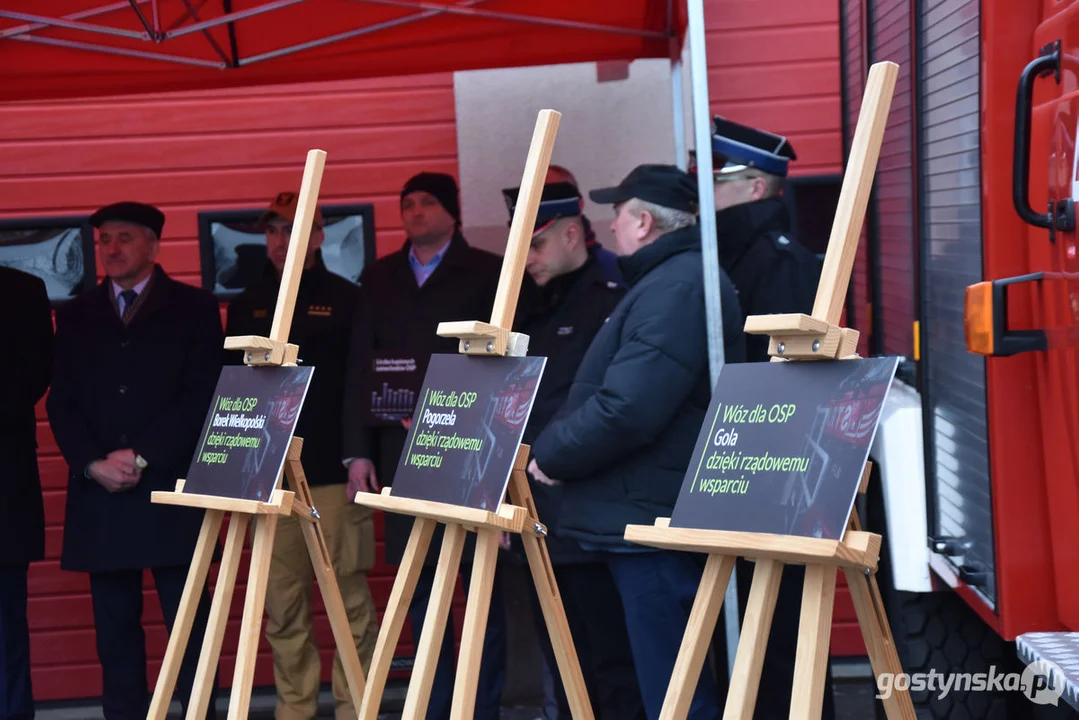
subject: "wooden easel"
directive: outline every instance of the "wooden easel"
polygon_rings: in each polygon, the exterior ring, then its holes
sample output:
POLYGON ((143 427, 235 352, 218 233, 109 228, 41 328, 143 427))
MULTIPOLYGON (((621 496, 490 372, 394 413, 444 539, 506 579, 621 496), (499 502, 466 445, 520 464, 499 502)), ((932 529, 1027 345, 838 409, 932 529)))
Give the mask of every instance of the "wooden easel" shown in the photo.
MULTIPOLYGON (((187 715, 188 720, 202 720, 206 716, 213 679, 216 671, 248 524, 254 524, 254 537, 228 715, 229 720, 247 718, 278 517, 294 514, 302 521, 301 526, 349 686, 352 703, 358 708, 363 698, 365 679, 317 512, 301 464, 302 438, 292 437, 283 469, 292 491, 283 490, 280 475, 268 502, 184 493, 184 480, 179 478, 174 492, 153 491, 152 502, 198 508, 206 511, 175 622, 158 678, 148 716, 149 720, 165 720, 225 512, 232 513, 187 715)), ((224 348, 244 351, 247 366, 296 366, 299 347, 287 342, 326 156, 322 149, 308 152, 289 249, 283 272, 270 337, 244 336, 226 338, 224 348)))
MULTIPOLYGON (((373 656, 368 684, 359 715, 360 720, 376 720, 392 659, 436 524, 445 524, 445 532, 403 712, 404 720, 420 720, 425 717, 467 531, 478 533, 450 716, 456 720, 471 720, 474 712, 483 643, 490 604, 501 531, 521 536, 573 717, 579 720, 593 720, 592 711, 544 539, 547 529, 539 522, 526 475, 529 446, 519 446, 508 488, 509 501, 495 512, 393 496, 391 487, 379 494, 357 493, 355 501, 369 507, 416 517, 390 597, 373 656)), ((530 240, 561 114, 547 109, 539 114, 525 168, 520 197, 513 218, 490 324, 474 321, 440 323, 438 336, 459 338, 459 352, 472 355, 525 356, 528 337, 511 331, 530 240)))
MULTIPOLYGON (((626 526, 625 539, 644 545, 707 554, 707 560, 660 716, 665 720, 686 718, 736 558, 743 557, 756 560, 755 568, 723 719, 752 719, 760 682, 766 646, 784 564, 806 565, 794 674, 790 718, 804 720, 821 716, 837 571, 843 569, 875 675, 902 672, 875 576, 881 541, 880 535, 863 532, 854 510, 842 540, 669 527, 669 518, 658 518, 653 526, 626 526)), ((771 335, 769 351, 773 361, 840 360, 856 357, 858 331, 838 327, 899 66, 885 61, 871 67, 812 315, 795 314, 747 317, 745 332, 771 335)), ((916 720, 909 692, 896 690, 883 704, 890 720, 916 720)), ((870 469, 867 463, 859 492, 865 491, 870 469)))

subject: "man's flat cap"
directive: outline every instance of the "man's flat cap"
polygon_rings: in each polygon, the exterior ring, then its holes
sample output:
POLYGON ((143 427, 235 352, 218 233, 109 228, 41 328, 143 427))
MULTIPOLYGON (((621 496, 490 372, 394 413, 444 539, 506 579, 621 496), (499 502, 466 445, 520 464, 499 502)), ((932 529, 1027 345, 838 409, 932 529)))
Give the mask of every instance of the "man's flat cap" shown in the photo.
POLYGON ((90 225, 98 228, 106 222, 123 222, 135 224, 148 228, 160 239, 166 216, 158 209, 151 205, 130 201, 123 201, 100 208, 90 218, 90 225))

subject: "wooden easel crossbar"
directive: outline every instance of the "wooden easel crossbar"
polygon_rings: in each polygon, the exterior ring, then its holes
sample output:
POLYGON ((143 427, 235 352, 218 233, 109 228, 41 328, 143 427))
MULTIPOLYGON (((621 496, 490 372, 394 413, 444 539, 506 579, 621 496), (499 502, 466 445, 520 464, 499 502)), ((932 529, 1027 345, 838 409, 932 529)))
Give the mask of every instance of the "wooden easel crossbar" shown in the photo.
MULTIPOLYGON (((509 504, 503 502, 496 512, 394 496, 390 487, 380 494, 357 493, 355 502, 374 508, 415 517, 378 637, 359 717, 363 720, 376 720, 392 660, 436 525, 446 526, 403 712, 405 720, 419 720, 425 717, 467 531, 477 533, 477 538, 451 709, 453 720, 469 720, 473 718, 483 644, 495 573, 501 531, 521 536, 572 714, 576 720, 591 720, 593 715, 544 539, 546 530, 539 521, 526 475, 529 446, 519 445, 508 488, 509 504)), ((459 352, 470 355, 501 356, 525 356, 529 338, 511 330, 531 236, 560 117, 556 111, 540 111, 526 162, 519 200, 514 213, 490 323, 475 321, 441 323, 438 336, 459 338, 459 352)))
MULTIPOLYGON (((280 475, 268 502, 186 493, 183 479, 178 480, 175 491, 152 493, 152 502, 205 509, 204 519, 148 714, 149 720, 165 720, 199 603, 226 511, 231 515, 194 684, 186 715, 188 720, 205 719, 231 604, 247 529, 253 525, 253 542, 228 713, 229 720, 247 718, 278 518, 293 514, 299 519, 348 684, 353 707, 360 708, 365 688, 364 673, 352 635, 323 531, 300 460, 304 440, 293 436, 286 455, 282 475, 286 476, 291 490, 283 490, 280 475)), ((295 220, 269 337, 243 336, 226 338, 225 349, 243 351, 246 366, 296 366, 299 348, 287 342, 327 153, 316 149, 307 155, 295 220)))
MULTIPOLYGON (((626 526, 625 539, 639 544, 686 552, 707 553, 707 560, 661 712, 662 720, 686 719, 730 577, 739 556, 756 562, 723 718, 728 720, 752 718, 762 674, 763 662, 784 563, 806 566, 789 718, 803 720, 821 717, 837 572, 842 569, 853 599, 863 639, 875 674, 902 672, 875 576, 881 536, 863 531, 853 510, 844 537, 840 540, 669 527, 669 518, 658 518, 653 526, 626 526)), ((771 361, 841 360, 856 357, 858 332, 838 326, 867 205, 898 70, 895 63, 881 62, 871 67, 812 314, 750 316, 744 325, 747 333, 770 335, 771 361)), ((915 715, 909 692, 898 689, 882 702, 889 720, 915 720, 915 715)), ((865 492, 870 467, 864 468, 860 492, 865 492)))

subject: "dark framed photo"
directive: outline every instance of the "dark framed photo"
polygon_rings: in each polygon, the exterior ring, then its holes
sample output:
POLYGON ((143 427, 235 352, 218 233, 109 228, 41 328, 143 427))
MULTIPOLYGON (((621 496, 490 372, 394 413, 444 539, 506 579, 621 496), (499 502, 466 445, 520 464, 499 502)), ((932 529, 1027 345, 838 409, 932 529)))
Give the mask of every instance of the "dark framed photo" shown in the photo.
MULTIPOLYGON (((200 212, 198 218, 202 286, 224 300, 239 294, 262 274, 267 259, 265 235, 258 220, 266 208, 200 212)), ((324 239, 321 249, 322 258, 328 270, 356 283, 362 271, 376 260, 374 218, 374 207, 370 204, 319 205, 324 221, 324 239)))
POLYGON ((96 263, 93 231, 88 216, 67 216, 63 217, 0 219, 0 265, 23 271, 41 278, 45 282, 49 297, 53 304, 62 303, 96 286, 96 263))

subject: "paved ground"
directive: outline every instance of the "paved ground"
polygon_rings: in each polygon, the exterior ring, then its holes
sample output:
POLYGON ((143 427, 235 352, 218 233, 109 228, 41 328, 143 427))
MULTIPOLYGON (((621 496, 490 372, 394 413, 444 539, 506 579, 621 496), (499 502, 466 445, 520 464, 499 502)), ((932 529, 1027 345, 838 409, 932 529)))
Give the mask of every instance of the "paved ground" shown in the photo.
MULTIPOLYGON (((835 695, 837 714, 836 720, 869 720, 874 717, 874 689, 870 677, 860 677, 860 668, 855 668, 853 672, 836 672, 835 695)), ((43 704, 36 714, 36 720, 99 720, 103 717, 99 706, 83 704, 66 704, 62 706, 43 704)), ((404 698, 405 687, 393 685, 387 688, 384 698, 384 713, 380 715, 380 720, 399 720, 404 698)), ((253 693, 249 718, 255 720, 273 720, 273 695, 263 690, 253 693)), ((538 708, 503 708, 502 720, 543 720, 538 708)), ((328 691, 323 693, 320 703, 320 718, 333 719, 333 704, 332 697, 328 691)), ((227 696, 220 701, 218 717, 224 720, 227 716, 227 696)), ((177 704, 169 715, 169 720, 182 718, 177 704)))

